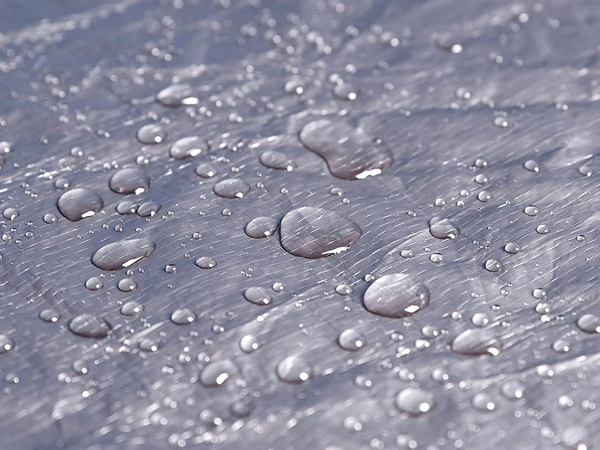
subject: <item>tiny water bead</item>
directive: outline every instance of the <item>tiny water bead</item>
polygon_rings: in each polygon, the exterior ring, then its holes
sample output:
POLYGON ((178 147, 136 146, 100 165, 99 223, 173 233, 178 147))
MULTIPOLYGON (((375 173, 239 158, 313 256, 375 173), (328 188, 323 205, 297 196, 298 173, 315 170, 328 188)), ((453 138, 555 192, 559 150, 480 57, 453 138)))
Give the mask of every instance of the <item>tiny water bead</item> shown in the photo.
POLYGON ((252 238, 258 239, 268 237, 274 234, 278 228, 279 224, 277 220, 273 218, 269 217, 258 217, 251 220, 246 226, 244 230, 246 235, 252 238))
POLYGON ((367 289, 363 297, 363 303, 366 309, 372 313, 383 316, 393 318, 400 318, 409 316, 425 308, 429 305, 430 297, 429 291, 425 285, 418 282, 406 274, 402 273, 386 275, 373 282, 367 289))
POLYGON ((98 194, 91 190, 82 188, 78 188, 67 191, 58 198, 57 206, 59 211, 64 217, 73 222, 79 221, 85 218, 91 217, 101 211, 104 206, 103 200, 98 194))
POLYGON ((204 256, 205 257, 200 257, 195 260, 195 265, 200 268, 205 269, 211 269, 217 266, 217 261, 214 259, 210 257, 204 256))
POLYGON ((176 160, 182 160, 199 156, 208 152, 209 148, 208 144, 202 138, 195 136, 185 137, 178 140, 172 145, 169 151, 169 155, 176 160))
POLYGON ((240 199, 247 195, 250 191, 250 185, 243 180, 239 179, 228 179, 217 182, 213 188, 214 193, 218 196, 223 198, 234 199, 240 199))
POLYGON ((294 384, 302 383, 310 379, 313 375, 313 369, 302 356, 296 355, 292 355, 283 359, 276 367, 276 373, 279 380, 287 383, 294 384))
POLYGON ((199 380, 202 385, 206 387, 217 387, 222 385, 230 378, 238 374, 240 369, 229 359, 222 360, 211 362, 201 371, 199 380))
POLYGON ((192 323, 196 320, 196 316, 194 312, 187 308, 181 308, 174 311, 173 312, 170 317, 171 322, 177 325, 187 325, 192 323))
POLYGON ((272 298, 268 290, 264 288, 260 287, 250 287, 245 290, 243 294, 245 299, 249 302, 253 304, 261 306, 268 305, 272 303, 272 298))
POLYGON ((135 167, 131 168, 124 168, 119 170, 112 175, 109 181, 109 186, 112 191, 121 194, 133 194, 138 195, 147 191, 150 187, 150 178, 143 169, 135 167))
POLYGON ((259 160, 262 165, 268 168, 280 170, 292 171, 295 167, 294 161, 289 158, 283 153, 276 151, 266 151, 260 154, 259 160))
POLYGON ((452 221, 446 218, 436 217, 432 217, 429 221, 429 228, 430 234, 434 237, 438 239, 453 239, 457 238, 460 234, 460 230, 456 224, 452 221))
POLYGON ((342 331, 338 337, 338 343, 340 347, 345 350, 353 352, 362 349, 366 344, 366 339, 364 335, 358 331, 354 329, 347 329, 342 331))
POLYGON ((193 88, 188 84, 173 84, 159 91, 155 100, 164 106, 174 108, 178 107, 195 105, 199 104, 199 99, 193 88))
POLYGON ((117 283, 117 287, 119 291, 124 292, 130 292, 134 290, 138 287, 136 282, 134 280, 127 278, 121 280, 117 283))
POLYGON ((160 124, 148 124, 143 126, 137 131, 136 136, 137 139, 140 143, 150 145, 158 144, 164 141, 167 136, 166 132, 160 124))
POLYGON ((309 123, 303 127, 299 135, 300 142, 307 148, 323 158, 327 164, 331 174, 339 178, 348 180, 361 179, 381 174, 393 164, 393 156, 389 148, 383 143, 377 141, 362 129, 340 119, 320 119, 309 123))
POLYGON ((594 314, 585 314, 578 319, 576 323, 579 329, 587 333, 600 333, 600 317, 594 314))
POLYGON ((92 263, 97 267, 103 270, 112 271, 129 267, 142 259, 150 256, 156 249, 156 244, 152 241, 148 239, 130 239, 116 242, 104 246, 94 253, 92 257, 92 263))
POLYGON ((322 258, 348 250, 362 235, 362 231, 357 224, 344 216, 334 211, 319 208, 303 207, 288 212, 281 221, 281 245, 288 252, 293 255, 309 259, 322 258))
POLYGON ((411 387, 404 389, 398 393, 395 399, 395 407, 401 412, 413 417, 418 417, 432 410, 435 406, 434 397, 432 393, 419 388, 411 387))
POLYGON ((208 179, 213 177, 217 175, 219 173, 216 169, 212 164, 208 163, 201 163, 203 164, 199 164, 195 170, 196 175, 202 178, 208 179))
POLYGON ((89 338, 98 338, 96 339, 107 337, 113 327, 104 319, 98 316, 90 314, 81 314, 74 317, 69 323, 68 327, 71 332, 76 335, 89 338))
POLYGON ((101 279, 97 277, 92 277, 85 281, 85 286, 88 290, 92 291, 96 291, 102 289, 104 285, 101 279))
POLYGON ((500 353, 502 346, 500 339, 493 335, 492 332, 486 329, 469 329, 462 332, 453 339, 451 346, 451 348, 455 353, 472 356, 476 356, 487 355, 496 356, 500 353))
POLYGON ((538 163, 536 161, 532 160, 527 160, 523 165, 525 169, 531 172, 537 173, 540 171, 540 167, 538 163))
POLYGON ((15 344, 14 340, 9 336, 2 334, 0 334, 0 354, 4 354, 8 352, 14 348, 15 344))

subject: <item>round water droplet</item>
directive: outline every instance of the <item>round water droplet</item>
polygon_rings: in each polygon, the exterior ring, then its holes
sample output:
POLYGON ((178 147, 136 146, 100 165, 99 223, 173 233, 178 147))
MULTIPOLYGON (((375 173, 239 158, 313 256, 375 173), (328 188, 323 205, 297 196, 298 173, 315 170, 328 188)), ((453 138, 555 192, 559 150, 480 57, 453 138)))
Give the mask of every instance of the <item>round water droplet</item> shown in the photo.
POLYGON ((540 225, 536 227, 536 232, 539 234, 547 234, 551 231, 550 230, 547 225, 543 224, 540 225))
POLYGON ((430 261, 437 264, 442 263, 444 260, 444 255, 438 252, 435 252, 430 255, 430 261))
POLYGON ((487 329, 470 329, 464 331, 454 338, 451 347, 453 352, 461 354, 473 356, 488 355, 497 356, 500 352, 502 348, 501 341, 487 329))
POLYGON ((362 234, 360 227, 354 222, 336 212, 324 209, 308 207, 302 207, 288 212, 281 221, 281 245, 288 252, 293 255, 311 259, 326 257, 346 250, 360 238, 362 234))
POLYGON ((508 121, 505 117, 499 116, 497 117, 495 117, 493 121, 494 125, 499 128, 506 128, 509 126, 509 122, 508 121))
POLYGON ((134 316, 142 312, 143 312, 144 308, 141 304, 136 301, 129 301, 122 305, 121 310, 120 308, 120 313, 125 316, 134 316))
POLYGON ((45 309, 40 312, 39 317, 42 321, 52 323, 56 323, 61 318, 61 314, 59 312, 52 308, 47 308, 49 309, 45 309))
POLYGON ((551 347, 554 352, 561 354, 567 353, 570 349, 570 345, 568 341, 561 339, 559 339, 554 342, 553 343, 551 347))
POLYGON ((540 288, 535 288, 532 292, 533 297, 537 299, 542 299, 546 297, 546 292, 544 289, 540 288))
POLYGON ((477 195, 478 200, 482 202, 486 202, 490 201, 493 197, 491 193, 487 191, 483 190, 484 191, 479 192, 478 197, 477 195))
POLYGON ((521 250, 520 246, 514 243, 510 242, 504 246, 505 253, 506 252, 510 254, 516 254, 520 252, 521 250))
POLYGON ((433 409, 435 406, 433 395, 431 393, 418 388, 409 387, 397 394, 395 401, 395 405, 398 410, 409 415, 409 416, 416 417, 426 413, 433 409))
POLYGON ((69 330, 76 335, 89 338, 103 338, 109 335, 112 328, 110 324, 100 317, 92 314, 82 314, 74 317, 69 323, 69 330))
POLYGON ((233 376, 239 373, 237 366, 229 359, 222 360, 209 363, 201 372, 199 380, 202 385, 206 387, 216 387, 220 386, 233 376))
POLYGON ((583 165, 585 166, 581 166, 578 170, 579 174, 585 177, 590 177, 593 173, 592 169, 587 166, 583 165))
POLYGON ((351 295, 353 291, 352 287, 346 284, 340 284, 335 287, 336 294, 337 293, 340 295, 346 296, 351 295))
POLYGON ((492 398, 492 397, 487 394, 483 393, 477 393, 472 399, 472 406, 477 410, 483 412, 488 412, 492 411, 497 407, 492 398))
POLYGON ((268 290, 264 288, 260 287, 250 287, 245 290, 243 295, 246 300, 251 303, 261 306, 268 305, 272 303, 272 298, 268 290))
POLYGON ((58 208, 61 214, 69 220, 75 222, 94 215, 101 211, 104 206, 103 199, 96 193, 88 189, 77 188, 66 192, 59 197, 57 204, 58 208))
POLYGON ((117 213, 124 215, 134 214, 137 211, 138 205, 134 202, 126 200, 119 203, 116 208, 117 213))
POLYGON ((185 137, 178 140, 171 146, 169 153, 171 157, 177 160, 182 160, 199 156, 208 152, 209 148, 208 144, 202 138, 193 136, 191 137, 185 137))
POLYGON ((167 135, 163 128, 160 124, 149 124, 141 127, 137 132, 136 137, 140 143, 149 145, 158 144, 164 141, 167 135))
POLYGON ((244 181, 240 179, 228 179, 217 182, 213 188, 214 193, 219 197, 231 199, 242 198, 250 192, 250 185, 244 181))
POLYGON ((292 171, 295 167, 294 161, 289 158, 283 153, 276 151, 266 151, 260 154, 259 160, 262 165, 268 168, 280 170, 292 171))
POLYGON ((353 101, 357 99, 360 93, 358 88, 354 84, 341 82, 342 83, 336 83, 333 89, 333 95, 337 98, 342 100, 346 100, 353 101))
POLYGON ((112 191, 121 194, 134 194, 138 195, 146 191, 150 188, 150 179, 143 169, 133 167, 135 168, 128 168, 120 169, 112 175, 109 181, 109 186, 112 191))
POLYGON ((483 174, 478 174, 475 178, 475 182, 481 185, 483 185, 487 184, 489 180, 487 176, 483 174))
POLYGON ((170 317, 171 322, 177 325, 187 325, 192 323, 196 320, 196 316, 194 312, 187 308, 181 308, 174 311, 173 312, 170 317))
POLYGON ((372 138, 362 129, 340 119, 319 119, 304 126, 299 135, 299 139, 305 147, 322 157, 326 162, 332 175, 342 179, 362 179, 380 174, 391 166, 393 162, 393 156, 389 148, 383 143, 372 138))
POLYGON ((346 329, 339 334, 338 341, 339 347, 345 350, 354 352, 359 350, 366 345, 366 339, 364 335, 358 331, 354 329, 346 329))
POLYGON ((273 218, 269 217, 257 217, 249 222, 246 226, 244 230, 246 235, 252 238, 258 239, 268 237, 274 234, 278 228, 279 224, 277 220, 273 218))
POLYGON ((212 164, 208 163, 203 163, 199 165, 198 165, 195 171, 196 175, 197 175, 202 178, 211 178, 217 175, 219 173, 216 169, 212 164))
POLYGON ((216 260, 210 257, 200 257, 196 259, 195 264, 198 267, 204 269, 211 269, 217 266, 217 264, 216 260))
POLYGON ((117 288, 122 292, 130 292, 136 289, 137 287, 137 283, 131 279, 127 278, 120 280, 117 284, 117 288))
POLYGON ((540 171, 540 167, 536 161, 532 160, 527 160, 523 165, 526 170, 537 173, 540 171))
POLYGON ((490 272, 498 272, 502 269, 502 265, 501 264, 498 260, 494 259, 487 259, 484 265, 486 270, 490 272))
POLYGON ((260 347, 260 343, 258 339, 255 335, 246 335, 240 339, 239 345, 240 349, 245 353, 252 353, 260 347))
POLYGON ((522 384, 517 381, 508 381, 503 383, 500 390, 502 395, 509 400, 517 400, 523 398, 524 394, 524 388, 522 384))
POLYGON ((472 324, 478 327, 482 327, 486 326, 489 322, 489 319, 485 314, 481 313, 478 313, 474 314, 471 320, 472 324))
POLYGON ((434 217, 429 220, 429 228, 430 234, 434 237, 438 239, 455 239, 460 235, 460 231, 457 225, 453 222, 446 218, 434 217))
POLYGON ((13 349, 15 345, 14 340, 10 337, 6 335, 0 334, 0 354, 4 354, 13 349))
POLYGON ((88 290, 92 291, 96 291, 102 289, 104 285, 100 278, 96 277, 92 277, 85 281, 85 286, 88 290))
POLYGON ((156 96, 157 102, 167 107, 176 107, 194 105, 199 104, 199 99, 190 85, 186 84, 175 84, 160 90, 156 96))
POLYGON ((56 179, 54 183, 55 188, 59 190, 63 190, 69 188, 71 184, 69 180, 61 177, 61 178, 56 179))
POLYGON ((156 250, 156 246, 154 242, 148 239, 131 239, 129 240, 124 240, 109 244, 104 246, 94 253, 92 259, 92 263, 97 267, 103 270, 111 271, 129 267, 140 260, 149 256, 156 250))
POLYGON ((56 215, 55 215, 51 213, 48 213, 43 216, 43 221, 47 224, 52 224, 56 223, 58 219, 57 219, 56 215))
POLYGON ((313 374, 313 368, 307 363, 303 357, 294 355, 285 358, 277 365, 276 374, 281 381, 294 384, 298 384, 309 380, 313 374))
POLYGON ((480 169, 486 168, 488 166, 488 162, 486 159, 482 158, 476 158, 473 164, 475 168, 480 169))
POLYGON ((141 217, 152 217, 161 209, 161 205, 158 203, 153 201, 149 201, 141 204, 137 209, 137 214, 141 217))
POLYGON ((371 284, 366 291, 363 298, 363 302, 366 309, 372 313, 392 318, 399 318, 409 316, 428 306, 430 299, 430 295, 428 290, 425 285, 417 282, 406 274, 390 274, 382 277, 371 284))
POLYGON ((586 314, 582 316, 577 320, 577 326, 583 331, 587 333, 600 333, 600 317, 593 314, 586 314))
POLYGON ((538 207, 534 205, 531 205, 524 208, 524 213, 529 216, 536 216, 539 212, 539 211, 538 207))
POLYGON ((4 210, 2 214, 5 219, 10 220, 15 220, 19 215, 19 213, 17 209, 13 207, 9 207, 4 210))

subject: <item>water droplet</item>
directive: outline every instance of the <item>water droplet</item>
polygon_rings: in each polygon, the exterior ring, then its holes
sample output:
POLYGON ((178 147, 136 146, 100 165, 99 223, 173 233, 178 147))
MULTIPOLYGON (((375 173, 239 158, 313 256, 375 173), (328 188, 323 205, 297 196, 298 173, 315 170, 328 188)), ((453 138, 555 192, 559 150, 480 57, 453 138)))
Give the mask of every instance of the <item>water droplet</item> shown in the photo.
POLYGON ((472 399, 472 406, 477 410, 483 412, 488 412, 492 411, 497 407, 493 400, 488 394, 482 393, 477 393, 472 399))
POLYGON ((161 205, 158 203, 153 201, 149 201, 141 204, 137 209, 137 214, 141 217, 152 217, 161 209, 161 205))
POLYGON ((500 353, 502 346, 500 340, 496 337, 487 329, 468 329, 456 336, 452 342, 451 349, 456 353, 473 356, 488 355, 496 356, 500 353))
POLYGON ((548 227, 544 224, 542 224, 536 227, 536 232, 539 234, 548 234, 550 231, 548 227))
POLYGON ((202 178, 211 178, 217 175, 219 173, 216 169, 212 164, 208 163, 203 163, 199 165, 198 165, 195 171, 196 175, 197 175, 202 178))
POLYGON ((123 215, 133 214, 137 211, 138 205, 134 202, 126 200, 119 203, 116 208, 117 213, 123 215))
POLYGON ((334 85, 333 91, 333 95, 337 98, 342 100, 346 100, 353 101, 357 99, 360 93, 358 88, 354 84, 346 82, 339 82, 334 85))
POLYGON ((304 146, 325 159, 332 175, 342 179, 362 179, 380 174, 392 165, 393 156, 389 148, 383 143, 376 143, 374 139, 359 127, 357 128, 344 121, 336 121, 328 119, 321 119, 309 123, 301 130, 299 137, 304 146))
POLYGON ((156 100, 165 107, 176 107, 194 105, 199 104, 199 99, 190 85, 186 84, 175 84, 162 89, 156 96, 156 100))
POLYGON ((194 312, 187 308, 181 308, 174 311, 173 312, 170 317, 171 322, 177 325, 187 325, 192 323, 196 320, 196 316, 194 312))
POLYGON ((532 160, 527 160, 523 165, 526 170, 537 173, 540 171, 540 167, 536 161, 532 160))
POLYGON ((5 219, 10 220, 15 220, 19 215, 19 213, 17 209, 13 207, 9 207, 4 210, 2 214, 5 219))
POLYGON ((217 182, 213 189, 214 193, 219 197, 231 199, 242 198, 250 192, 250 185, 244 181, 240 179, 228 179, 217 182))
POLYGON ((297 355, 293 355, 285 358, 277 365, 276 374, 281 381, 294 384, 298 384, 307 381, 312 377, 313 373, 312 367, 307 363, 303 357, 297 355))
POLYGON ((521 250, 520 246, 514 243, 510 242, 504 246, 505 253, 506 252, 510 254, 516 254, 520 252, 521 250))
POLYGON ((6 335, 0 334, 0 354, 4 354, 13 349, 15 345, 14 340, 10 337, 6 335))
POLYGON ((112 328, 110 324, 100 317, 92 314, 82 314, 74 317, 69 323, 69 330, 76 335, 89 338, 103 338, 109 335, 112 328))
POLYGON ((281 221, 281 245, 285 250, 293 255, 311 259, 326 257, 346 250, 360 238, 362 234, 360 227, 354 222, 336 212, 324 209, 309 207, 302 207, 288 212, 281 221))
POLYGON ((176 141, 170 148, 169 153, 171 157, 177 160, 182 160, 199 156, 206 153, 209 149, 208 144, 204 140, 199 137, 185 137, 176 141))
POLYGON ((56 223, 58 219, 57 219, 56 215, 51 213, 48 213, 43 216, 43 221, 47 224, 52 224, 56 223))
POLYGON ((57 179, 56 179, 54 183, 55 188, 59 190, 63 190, 69 188, 71 184, 69 180, 65 178, 61 177, 57 179))
POLYGON ((206 257, 200 257, 196 259, 195 264, 198 267, 204 269, 211 269, 217 266, 217 262, 213 258, 204 256, 206 257))
POLYGON ((539 211, 538 207, 534 205, 531 205, 524 208, 524 213, 529 216, 536 216, 539 212, 539 211))
POLYGON ((506 128, 509 126, 509 122, 508 121, 505 117, 501 116, 499 116, 494 118, 493 123, 496 127, 502 128, 506 128))
POLYGON ((482 202, 486 202, 490 201, 493 197, 491 193, 487 191, 483 190, 484 191, 479 192, 478 197, 477 195, 478 200, 482 202))
POLYGON ((577 326, 583 331, 587 333, 600 333, 600 317, 593 314, 586 314, 582 316, 577 320, 577 326))
POLYGON ((554 352, 561 354, 567 353, 570 349, 570 345, 568 341, 561 339, 559 339, 554 342, 553 343, 551 347, 554 352))
POLYGON ((269 217, 257 217, 249 222, 246 226, 244 230, 246 235, 252 238, 258 239, 268 237, 274 234, 278 228, 279 224, 277 220, 273 218, 269 217))
POLYGON ((540 288, 534 288, 532 292, 533 297, 537 299, 542 299, 546 297, 546 292, 544 289, 540 288))
POLYGON ((141 304, 136 301, 129 301, 122 305, 121 310, 120 308, 120 313, 125 316, 134 316, 142 312, 143 312, 144 308, 141 304))
POLYGON ((61 314, 59 312, 52 308, 47 308, 49 309, 45 309, 40 312, 39 317, 42 321, 52 323, 56 323, 61 318, 61 314))
POLYGON ((94 253, 92 259, 92 263, 97 267, 103 270, 113 271, 128 267, 144 258, 148 257, 155 251, 156 247, 155 243, 148 239, 132 239, 130 240, 124 240, 109 244, 104 246, 94 253))
POLYGON ((58 208, 61 214, 69 220, 75 222, 94 215, 101 211, 104 206, 103 199, 96 193, 88 189, 81 188, 77 188, 66 192, 59 197, 57 204, 58 208))
POLYGON ((137 132, 136 137, 140 143, 149 145, 158 144, 164 141, 167 135, 163 128, 160 124, 149 124, 141 127, 137 132))
POLYGON ((340 284, 335 287, 335 289, 336 293, 340 295, 346 296, 351 295, 353 291, 352 287, 346 284, 340 284))
POLYGON ((587 166, 584 165, 579 168, 578 171, 580 174, 581 175, 585 177, 590 177, 593 173, 592 169, 587 166))
POLYGON ((487 184, 489 180, 487 176, 483 174, 478 174, 475 178, 475 182, 481 185, 483 185, 487 184))
POLYGON ((130 292, 136 289, 137 287, 137 283, 131 279, 127 278, 120 280, 117 284, 117 288, 122 292, 130 292))
POLYGON ((433 395, 431 393, 418 388, 410 387, 403 390, 397 394, 395 401, 396 408, 401 412, 408 414, 409 416, 416 417, 426 413, 433 409, 435 406, 433 395))
POLYGON ((252 353, 260 347, 260 343, 257 337, 253 335, 246 335, 241 338, 239 345, 240 349, 245 353, 252 353))
POLYGON ((503 383, 500 390, 502 395, 509 400, 517 400, 523 398, 524 394, 524 388, 522 384, 517 381, 508 381, 503 383))
POLYGON ((429 258, 431 262, 438 264, 442 263, 444 260, 444 255, 438 252, 435 252, 431 254, 429 258))
POLYGON ((289 158, 283 153, 276 151, 266 151, 260 154, 259 160, 262 165, 268 168, 280 170, 292 171, 295 167, 294 161, 289 158))
POLYGON ((400 256, 404 258, 410 258, 414 257, 414 254, 412 250, 408 249, 405 249, 400 252, 400 256))
POLYGON ((112 191, 121 194, 134 194, 138 195, 146 191, 150 188, 150 179, 143 169, 133 167, 135 168, 128 168, 120 169, 112 175, 109 181, 109 186, 112 191))
POLYGON ((430 295, 428 290, 425 285, 418 283, 406 274, 390 274, 382 277, 371 284, 366 291, 363 298, 363 302, 366 309, 372 313, 392 318, 399 318, 409 316, 425 308, 429 305, 430 295))
POLYGON ((237 366, 229 359, 222 360, 209 363, 201 372, 199 380, 202 385, 206 387, 216 387, 220 386, 233 376, 239 373, 237 366))
POLYGON ((481 313, 478 313, 474 314, 471 320, 472 324, 478 327, 482 327, 486 326, 489 322, 489 319, 485 314, 481 313))
POLYGON ((264 288, 260 287, 250 287, 245 290, 243 294, 245 299, 249 302, 261 306, 268 305, 272 303, 272 298, 268 290, 264 288))
POLYGON ((354 352, 359 350, 366 345, 366 339, 364 335, 358 331, 354 329, 346 329, 339 334, 338 341, 339 347, 345 350, 354 352))
POLYGON ((457 225, 453 222, 446 218, 434 217, 429 220, 429 230, 432 236, 438 239, 455 239, 460 235, 460 231, 457 225))
POLYGON ((96 277, 92 277, 85 281, 85 286, 88 290, 92 291, 96 291, 102 289, 104 285, 100 278, 96 277))
POLYGON ((502 265, 501 264, 498 260, 494 259, 487 259, 484 265, 486 270, 490 272, 498 272, 502 269, 502 265))

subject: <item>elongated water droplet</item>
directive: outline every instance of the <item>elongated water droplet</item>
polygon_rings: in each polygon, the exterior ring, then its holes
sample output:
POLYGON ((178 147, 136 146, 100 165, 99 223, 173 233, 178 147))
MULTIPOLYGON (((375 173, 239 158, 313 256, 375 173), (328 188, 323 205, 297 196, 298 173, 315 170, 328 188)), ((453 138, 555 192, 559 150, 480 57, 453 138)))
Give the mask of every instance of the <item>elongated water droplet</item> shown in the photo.
POLYGON ((240 179, 228 179, 220 181, 215 185, 213 189, 214 193, 220 197, 231 199, 242 198, 250 192, 250 186, 244 181, 240 179))
POLYGON ((398 410, 407 414, 410 416, 416 417, 426 413, 433 409, 435 406, 433 395, 431 393, 418 388, 408 387, 397 394, 395 401, 395 405, 398 410))
POLYGON ((104 246, 94 253, 92 259, 92 263, 97 267, 103 270, 113 271, 128 267, 142 259, 149 256, 155 251, 156 247, 155 243, 148 239, 132 239, 130 240, 124 240, 109 244, 104 246))
POLYGON ((510 242, 504 246, 505 253, 506 252, 510 254, 516 254, 520 252, 520 246, 514 243, 510 242))
POLYGON ((464 331, 454 338, 451 347, 455 353, 474 356, 487 355, 497 356, 500 352, 502 348, 501 341, 488 330, 486 329, 469 329, 464 331))
POLYGON ((446 218, 434 217, 429 220, 429 228, 430 234, 434 237, 438 239, 455 239, 460 235, 460 231, 457 225, 453 222, 446 218))
POLYGON ((77 188, 66 192, 59 197, 57 204, 58 208, 61 214, 69 220, 75 222, 94 215, 101 211, 104 206, 103 199, 96 193, 88 189, 81 188, 77 188))
POLYGON ((284 249, 293 255, 311 259, 326 257, 346 250, 361 237, 362 231, 356 223, 336 212, 324 209, 309 207, 302 207, 288 212, 281 221, 281 244, 284 249))
POLYGON ((246 235, 252 238, 258 239, 268 237, 274 234, 278 228, 279 224, 277 220, 273 218, 269 217, 257 217, 249 222, 246 226, 244 230, 246 235))
POLYGON ((69 323, 69 330, 76 335, 89 338, 102 338, 107 337, 112 328, 111 325, 102 318, 98 316, 90 314, 82 314, 74 317, 69 323))
POLYGON ((593 314, 586 314, 582 316, 577 320, 577 326, 583 331, 587 333, 600 333, 600 317, 593 314))
POLYGON ((366 345, 366 339, 364 335, 358 331, 354 329, 346 329, 339 334, 338 341, 339 347, 345 350, 354 352, 359 350, 366 345))
POLYGON ((140 205, 137 209, 137 214, 141 217, 152 217, 161 209, 161 205, 159 203, 152 201, 148 201, 150 202, 145 202, 140 205))
POLYGON ((170 156, 177 160, 182 160, 199 156, 206 153, 209 149, 208 145, 202 138, 193 136, 191 137, 185 137, 178 140, 172 145, 169 151, 170 156))
POLYGON ((176 107, 192 105, 196 105, 199 103, 199 99, 190 85, 186 84, 175 84, 162 89, 156 96, 156 100, 165 107, 176 107))
POLYGON ((139 168, 125 168, 119 170, 113 174, 109 181, 109 186, 112 191, 121 194, 140 194, 146 191, 150 188, 150 179, 143 169, 139 168))
POLYGON ((363 298, 363 302, 366 309, 372 313, 392 318, 399 318, 409 316, 428 306, 430 299, 430 295, 426 286, 413 280, 408 274, 390 274, 382 277, 371 284, 366 291, 363 298))
POLYGON ((203 257, 200 257, 196 259, 195 264, 197 267, 204 269, 211 269, 217 266, 217 261, 210 257, 205 257, 207 256, 203 257))
POLYGON ((262 165, 268 168, 280 170, 292 171, 295 167, 295 163, 283 153, 276 151, 266 151, 260 154, 259 160, 262 165))
POLYGON ((300 140, 305 147, 322 157, 326 162, 332 175, 342 179, 362 179, 380 174, 393 164, 393 156, 389 148, 383 143, 378 143, 359 127, 355 127, 345 121, 329 119, 319 119, 304 126, 299 135, 300 140))
POLYGON ((202 385, 206 387, 216 387, 220 386, 224 383, 231 377, 239 373, 239 371, 236 365, 229 359, 223 359, 225 360, 216 361, 209 363, 201 372, 199 380, 202 385))
POLYGON ((357 99, 360 93, 359 89, 352 83, 344 82, 339 82, 334 85, 333 91, 333 95, 337 98, 341 100, 346 100, 353 101, 357 99))

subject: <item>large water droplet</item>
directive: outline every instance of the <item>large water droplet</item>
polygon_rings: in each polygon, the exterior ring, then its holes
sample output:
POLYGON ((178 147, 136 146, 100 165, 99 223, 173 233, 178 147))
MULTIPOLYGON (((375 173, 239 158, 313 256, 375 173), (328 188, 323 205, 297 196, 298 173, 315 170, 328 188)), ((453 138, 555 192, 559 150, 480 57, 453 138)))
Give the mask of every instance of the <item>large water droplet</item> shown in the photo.
POLYGON ((430 295, 426 286, 413 280, 408 274, 390 274, 382 277, 371 284, 366 291, 363 298, 363 302, 366 309, 372 313, 392 318, 399 318, 409 316, 425 308, 429 305, 430 295))
POLYGON ((307 381, 312 377, 313 371, 311 366, 305 361, 303 357, 295 355, 285 357, 277 366, 276 371, 278 378, 282 381, 289 383, 298 384, 307 381))
POLYGON ((74 317, 70 322, 68 327, 71 332, 76 335, 89 338, 103 338, 108 335, 112 328, 110 324, 100 317, 90 314, 82 314, 74 317))
POLYGON ((403 390, 396 396, 395 403, 397 409, 411 416, 416 417, 428 412, 433 409, 435 405, 433 397, 431 393, 418 388, 410 387, 403 390))
POLYGON ((242 198, 250 192, 250 186, 244 181, 240 179, 227 179, 217 182, 213 189, 214 193, 220 197, 232 199, 238 198, 242 198))
POLYGON ((429 229, 432 236, 438 239, 455 239, 460 235, 460 231, 457 225, 453 222, 446 218, 434 217, 429 220, 429 229))
POLYGON ((109 186, 112 191, 121 194, 140 194, 146 191, 150 188, 150 179, 143 169, 139 168, 125 168, 119 170, 113 174, 109 181, 109 186))
POLYGON ((103 199, 96 193, 88 189, 81 188, 77 188, 66 192, 59 197, 57 204, 58 208, 61 214, 69 220, 75 222, 95 215, 103 208, 104 204, 103 199))
POLYGON ((582 316, 577 320, 577 326, 583 331, 587 333, 600 333, 600 319, 597 315, 591 314, 586 314, 582 316))
POLYGON ((488 355, 497 356, 500 352, 502 348, 501 341, 488 330, 484 329, 469 329, 464 331, 454 338, 451 347, 454 352, 465 355, 479 356, 480 355, 488 355))
POLYGON ((175 84, 162 89, 156 96, 156 100, 164 106, 169 107, 176 107, 192 105, 196 105, 199 103, 199 99, 190 85, 186 84, 175 84))
POLYGON ((201 372, 199 380, 202 385, 206 387, 215 387, 220 386, 231 377, 238 373, 238 367, 229 359, 222 360, 209 363, 201 372))
POLYGON ((325 257, 345 251, 361 237, 362 231, 356 223, 336 212, 324 209, 309 207, 302 207, 288 212, 281 221, 281 244, 284 249, 293 255, 311 259, 325 257))
POLYGON ((325 159, 331 173, 335 176, 342 179, 363 179, 369 176, 379 175, 393 164, 393 156, 389 148, 383 143, 378 143, 361 129, 353 126, 346 121, 325 119, 319 119, 304 126, 299 135, 300 141, 309 149, 325 159))
POLYGON ((177 160, 182 160, 187 158, 196 157, 201 155, 209 150, 208 144, 202 138, 193 136, 191 137, 185 137, 178 140, 172 145, 169 151, 170 156, 177 160))
POLYGON ((104 246, 94 253, 92 259, 92 263, 97 267, 103 270, 116 270, 128 267, 142 259, 149 256, 155 251, 156 247, 155 243, 148 239, 132 239, 130 240, 124 240, 109 244, 104 246))
POLYGON ((258 239, 268 237, 274 234, 278 228, 279 224, 277 220, 273 218, 269 217, 257 217, 249 222, 246 226, 244 230, 246 235, 252 238, 258 239))

